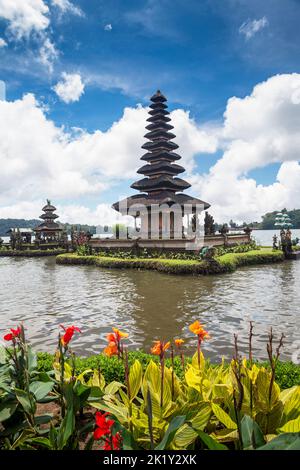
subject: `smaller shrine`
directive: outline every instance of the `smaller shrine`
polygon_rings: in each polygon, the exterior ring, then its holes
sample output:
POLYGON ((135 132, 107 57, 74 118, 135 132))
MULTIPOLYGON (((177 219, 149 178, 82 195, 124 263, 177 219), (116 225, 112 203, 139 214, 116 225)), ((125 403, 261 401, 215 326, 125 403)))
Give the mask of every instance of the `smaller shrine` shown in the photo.
POLYGON ((61 232, 64 230, 60 226, 55 220, 59 217, 55 212, 56 211, 56 207, 52 205, 50 200, 47 200, 47 204, 42 208, 43 214, 39 218, 43 220, 41 224, 34 228, 35 235, 36 241, 45 242, 57 242, 60 238, 61 232))

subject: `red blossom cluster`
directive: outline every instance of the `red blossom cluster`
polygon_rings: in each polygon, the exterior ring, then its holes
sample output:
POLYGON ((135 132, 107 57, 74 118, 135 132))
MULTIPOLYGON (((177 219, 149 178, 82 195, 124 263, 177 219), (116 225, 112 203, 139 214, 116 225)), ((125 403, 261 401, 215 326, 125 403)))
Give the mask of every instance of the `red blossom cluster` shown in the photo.
POLYGON ((67 328, 62 325, 59 325, 64 329, 65 333, 61 338, 61 342, 64 347, 66 348, 71 340, 73 336, 75 331, 81 333, 81 330, 77 327, 73 325, 67 328))
POLYGON ((17 338, 21 338, 20 337, 22 330, 20 326, 19 326, 15 329, 11 328, 10 331, 11 332, 7 334, 2 338, 6 341, 13 341, 17 338))
POLYGON ((104 439, 104 443, 103 450, 120 450, 122 443, 122 435, 118 432, 113 435, 112 432, 112 427, 115 423, 115 421, 109 418, 109 413, 96 412, 96 428, 94 432, 94 440, 104 439))

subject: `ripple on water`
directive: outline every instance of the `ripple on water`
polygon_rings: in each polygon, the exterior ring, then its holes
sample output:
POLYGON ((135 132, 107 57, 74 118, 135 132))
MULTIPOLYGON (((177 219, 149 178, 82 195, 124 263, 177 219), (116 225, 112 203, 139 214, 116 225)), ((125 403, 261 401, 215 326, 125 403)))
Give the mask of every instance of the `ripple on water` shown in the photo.
POLYGON ((254 321, 256 334, 253 342, 254 350, 259 358, 266 358, 266 341, 269 328, 273 326, 275 335, 282 331, 286 334, 286 345, 283 357, 290 358, 296 341, 300 341, 299 316, 300 292, 299 287, 300 263, 290 262, 276 265, 244 268, 228 275, 199 277, 181 276, 171 276, 149 271, 116 271, 89 267, 56 265, 54 258, 20 259, 0 258, 0 326, 1 332, 23 319, 32 344, 40 350, 53 350, 57 340, 59 324, 75 324, 81 326, 85 334, 76 336, 74 343, 77 353, 85 355, 99 352, 106 343, 106 335, 114 324, 130 333, 129 347, 149 349, 154 339, 181 336, 186 338, 188 348, 194 347, 195 341, 188 329, 188 325, 197 318, 204 322, 212 337, 204 346, 208 354, 213 360, 223 355, 228 358, 232 355, 232 340, 234 332, 238 334, 241 351, 247 353, 249 321, 254 321))

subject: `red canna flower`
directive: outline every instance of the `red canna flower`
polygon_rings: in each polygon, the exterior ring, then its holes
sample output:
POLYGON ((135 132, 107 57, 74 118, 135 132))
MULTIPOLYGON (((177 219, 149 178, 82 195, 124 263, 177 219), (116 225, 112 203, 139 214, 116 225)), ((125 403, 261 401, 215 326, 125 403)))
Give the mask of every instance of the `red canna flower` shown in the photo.
POLYGON ((121 450, 122 438, 121 434, 118 432, 113 436, 111 436, 111 439, 106 439, 103 449, 104 450, 121 450))
POLYGON ((69 327, 65 328, 63 325, 59 325, 64 329, 65 333, 61 338, 61 342, 64 347, 67 347, 73 336, 75 331, 81 333, 81 330, 77 327, 73 325, 69 327))
POLYGON ((181 345, 185 342, 184 341, 183 339, 175 339, 174 342, 177 348, 180 349, 181 345))
POLYGON ((10 331, 12 332, 7 334, 2 338, 6 341, 12 341, 16 338, 19 338, 21 334, 21 330, 22 331, 20 326, 19 326, 15 329, 11 328, 10 331))
POLYGON ((111 437, 112 429, 111 429, 115 422, 113 419, 108 419, 110 413, 106 413, 96 412, 95 418, 96 422, 96 428, 94 432, 94 440, 98 440, 102 438, 106 438, 111 437))

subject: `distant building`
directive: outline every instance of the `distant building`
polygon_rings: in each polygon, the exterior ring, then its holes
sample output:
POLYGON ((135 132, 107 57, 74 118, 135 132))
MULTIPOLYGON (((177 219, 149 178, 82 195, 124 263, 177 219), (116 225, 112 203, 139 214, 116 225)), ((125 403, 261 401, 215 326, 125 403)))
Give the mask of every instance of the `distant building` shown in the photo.
POLYGON ((62 229, 59 224, 55 221, 59 216, 55 214, 56 208, 55 206, 51 205, 51 201, 47 199, 47 204, 42 208, 43 214, 39 217, 44 221, 34 229, 37 239, 48 240, 57 240, 62 229))

